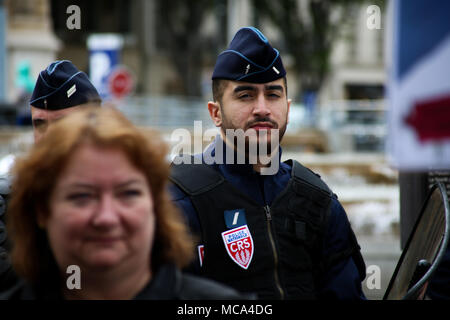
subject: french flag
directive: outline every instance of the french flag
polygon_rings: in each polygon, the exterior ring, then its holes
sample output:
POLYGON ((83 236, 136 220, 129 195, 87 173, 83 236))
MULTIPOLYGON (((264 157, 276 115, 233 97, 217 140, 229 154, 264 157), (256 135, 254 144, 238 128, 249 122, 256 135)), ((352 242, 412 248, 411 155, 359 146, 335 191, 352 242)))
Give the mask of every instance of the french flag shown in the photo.
POLYGON ((450 169, 450 0, 397 0, 390 2, 391 23, 393 32, 392 38, 387 40, 388 51, 388 70, 390 82, 388 87, 389 113, 387 149, 389 160, 393 166, 403 170, 441 170, 450 169))

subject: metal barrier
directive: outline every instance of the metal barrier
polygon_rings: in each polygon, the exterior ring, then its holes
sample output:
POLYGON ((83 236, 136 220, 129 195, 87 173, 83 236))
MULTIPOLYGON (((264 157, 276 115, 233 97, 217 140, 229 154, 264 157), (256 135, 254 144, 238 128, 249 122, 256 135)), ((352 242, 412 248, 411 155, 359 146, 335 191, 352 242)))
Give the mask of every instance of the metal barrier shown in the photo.
POLYGON ((401 300, 423 299, 427 288, 426 284, 438 268, 447 250, 450 234, 450 211, 447 192, 443 183, 437 182, 430 191, 429 195, 419 215, 415 225, 403 251, 385 294, 384 300, 401 300))
POLYGON ((203 99, 188 98, 182 97, 165 97, 150 96, 146 97, 135 97, 126 99, 120 102, 116 107, 120 110, 137 126, 149 126, 158 129, 192 128, 195 121, 202 121, 204 128, 214 127, 207 110, 206 103, 203 99))

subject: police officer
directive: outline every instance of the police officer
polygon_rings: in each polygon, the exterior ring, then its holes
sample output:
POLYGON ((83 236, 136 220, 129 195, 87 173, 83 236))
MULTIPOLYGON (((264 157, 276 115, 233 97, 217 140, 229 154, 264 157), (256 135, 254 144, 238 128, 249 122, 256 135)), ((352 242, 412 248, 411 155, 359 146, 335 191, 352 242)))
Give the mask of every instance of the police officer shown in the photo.
POLYGON ((44 135, 49 124, 69 113, 81 108, 86 104, 101 104, 101 99, 96 89, 89 80, 85 73, 77 69, 73 63, 67 60, 52 62, 45 70, 41 71, 36 83, 30 102, 33 130, 35 142, 38 142, 44 135))
MULTIPOLYGON (((36 82, 35 87, 30 100, 30 104, 34 138, 37 143, 45 134, 49 124, 69 113, 79 109, 88 104, 93 105, 100 105, 101 99, 97 91, 90 81, 85 73, 81 71, 70 61, 66 60, 52 62, 46 69, 41 71, 36 82)), ((10 176, 7 174, 0 177, 0 291, 4 290, 15 283, 16 279, 9 262, 8 252, 10 244, 8 244, 5 223, 6 202, 10 191, 10 176)))
POLYGON ((286 129, 291 101, 287 97, 286 73, 279 53, 259 30, 253 27, 246 27, 238 30, 228 48, 218 56, 212 77, 213 100, 207 104, 211 118, 221 133, 200 157, 189 158, 185 156, 175 159, 171 175, 173 200, 183 211, 193 232, 199 237, 197 265, 192 267, 192 271, 227 284, 243 292, 256 292, 261 299, 365 299, 360 283, 365 277, 365 266, 359 247, 344 210, 337 198, 319 176, 295 161, 279 162, 281 150, 276 143, 276 133, 281 140, 286 129), (265 141, 272 155, 270 162, 264 162, 259 158, 252 162, 249 150, 252 142, 258 144, 265 141), (244 149, 239 148, 236 137, 227 135, 240 129, 246 133, 255 132, 246 136, 244 149), (243 153, 245 161, 238 162, 243 153), (262 172, 270 167, 278 169, 262 172))

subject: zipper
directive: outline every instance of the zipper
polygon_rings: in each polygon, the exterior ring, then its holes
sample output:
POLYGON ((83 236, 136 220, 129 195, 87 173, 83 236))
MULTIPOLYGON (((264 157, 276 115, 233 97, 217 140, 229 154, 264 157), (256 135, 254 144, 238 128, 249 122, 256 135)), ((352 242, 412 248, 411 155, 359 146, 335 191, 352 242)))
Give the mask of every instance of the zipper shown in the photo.
POLYGON ((274 278, 276 287, 279 293, 281 299, 284 299, 285 294, 280 282, 278 272, 278 264, 279 260, 272 231, 272 218, 269 205, 265 205, 264 208, 266 216, 267 223, 267 227, 270 243, 271 245, 274 258, 274 278))

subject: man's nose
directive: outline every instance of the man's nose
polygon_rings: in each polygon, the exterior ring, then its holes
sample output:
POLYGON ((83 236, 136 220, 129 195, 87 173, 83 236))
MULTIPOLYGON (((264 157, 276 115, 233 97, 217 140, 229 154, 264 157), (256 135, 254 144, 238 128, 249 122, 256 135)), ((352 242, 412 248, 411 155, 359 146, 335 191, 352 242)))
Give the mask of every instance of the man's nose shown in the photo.
POLYGON ((117 224, 120 220, 116 205, 113 196, 109 194, 101 195, 97 211, 94 216, 92 222, 95 227, 107 229, 117 224))
POLYGON ((263 117, 270 115, 271 111, 270 112, 269 104, 264 94, 259 94, 256 100, 256 104, 253 110, 253 114, 256 116, 263 117))

